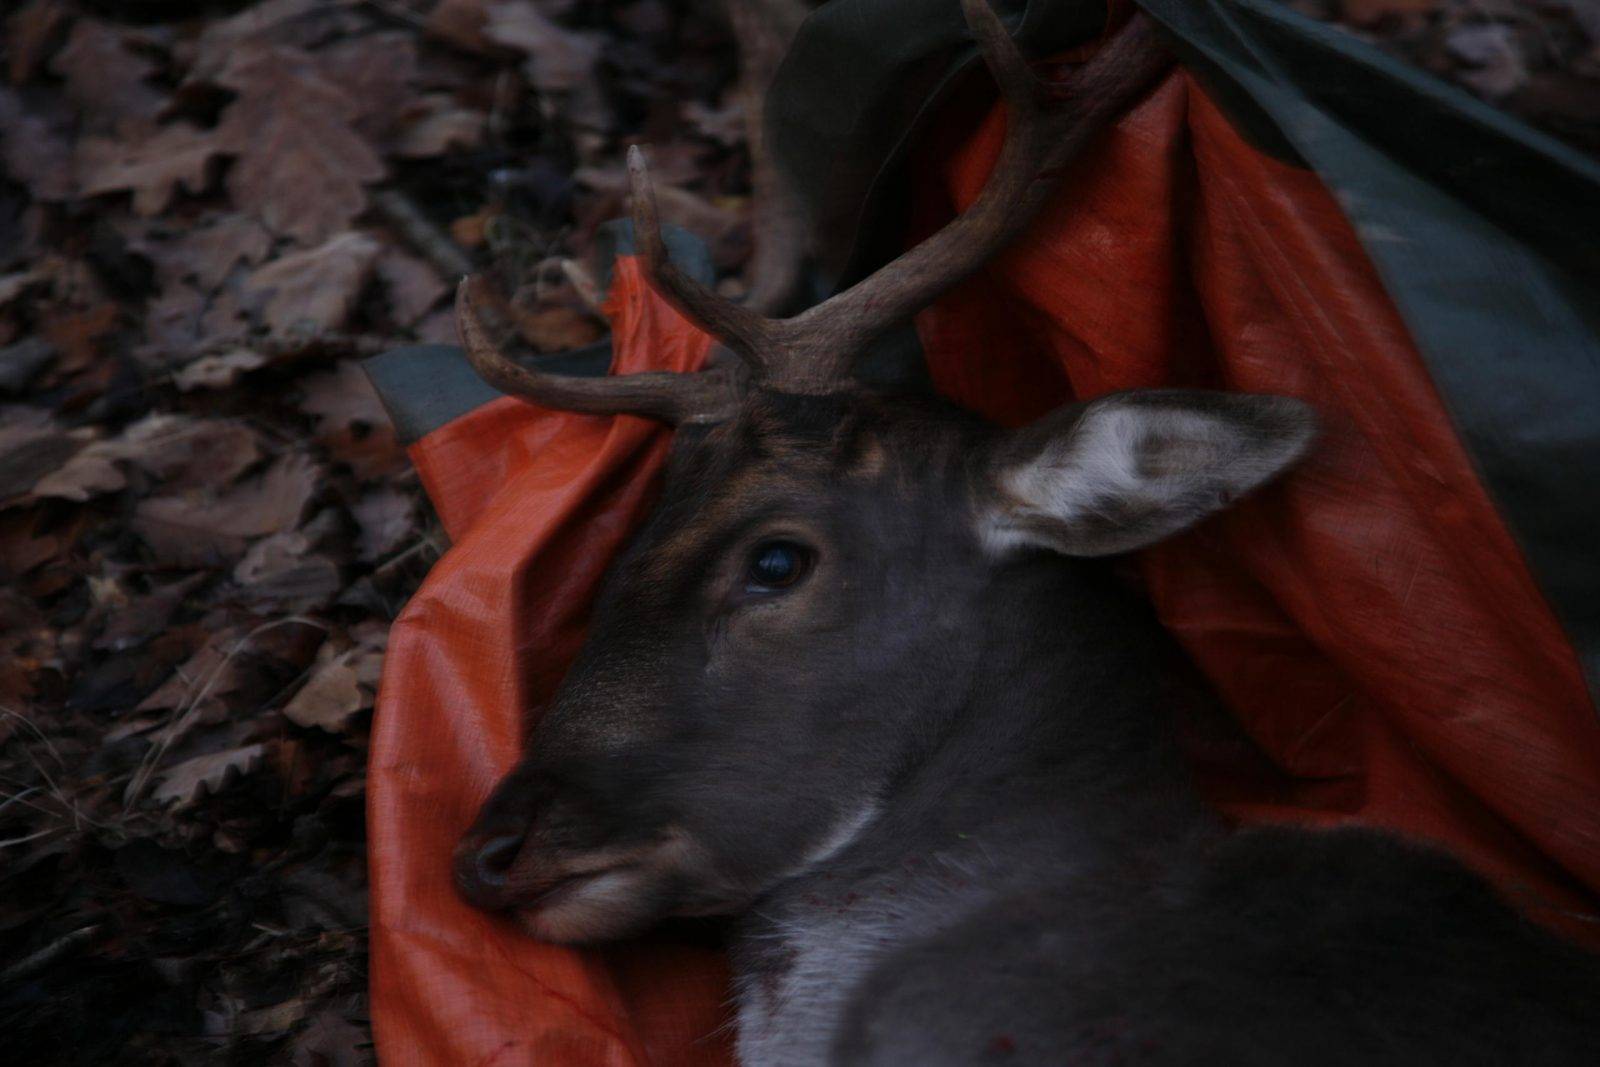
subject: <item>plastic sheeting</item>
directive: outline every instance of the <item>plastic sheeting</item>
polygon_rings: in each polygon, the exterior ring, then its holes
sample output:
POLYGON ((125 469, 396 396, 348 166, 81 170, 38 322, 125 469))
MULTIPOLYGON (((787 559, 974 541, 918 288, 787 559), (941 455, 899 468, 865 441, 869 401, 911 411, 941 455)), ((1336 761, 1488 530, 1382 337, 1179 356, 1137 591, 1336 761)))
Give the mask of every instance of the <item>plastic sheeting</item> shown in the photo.
MULTIPOLYGON (((1575 657, 1468 460, 1426 370, 1341 211, 1313 175, 1269 160, 1246 144, 1185 74, 1177 72, 1094 148, 1026 240, 918 319, 935 382, 954 398, 1005 423, 1023 422, 1062 401, 1135 386, 1191 385, 1300 395, 1319 409, 1327 428, 1316 454, 1283 484, 1138 560, 1160 614, 1230 704, 1252 743, 1219 742, 1206 750, 1202 778, 1220 806, 1244 820, 1367 821, 1444 843, 1491 876, 1530 915, 1593 941, 1600 924, 1600 728, 1575 657)), ((523 712, 549 695, 581 639, 585 609, 608 560, 647 509, 669 435, 643 420, 554 413, 502 398, 429 433, 411 451, 454 543, 394 627, 377 714, 370 767, 373 1015, 381 1058, 399 1064, 721 1064, 730 1058, 725 967, 713 951, 660 938, 588 951, 543 945, 457 900, 450 879, 450 850, 517 751, 523 712)), ((998 148, 1004 117, 980 99, 957 99, 926 151, 917 220, 930 229, 975 195, 998 148)), ((644 288, 632 261, 621 261, 611 295, 617 372, 697 367, 708 343, 644 288)))

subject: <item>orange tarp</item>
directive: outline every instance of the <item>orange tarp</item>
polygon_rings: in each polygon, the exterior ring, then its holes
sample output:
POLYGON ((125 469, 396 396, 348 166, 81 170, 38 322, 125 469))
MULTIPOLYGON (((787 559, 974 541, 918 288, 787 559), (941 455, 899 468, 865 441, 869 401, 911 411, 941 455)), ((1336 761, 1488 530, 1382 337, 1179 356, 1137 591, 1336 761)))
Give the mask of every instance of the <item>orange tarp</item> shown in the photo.
MULTIPOLYGON (((1219 804, 1242 819, 1363 820, 1448 844, 1538 918, 1595 939, 1600 872, 1600 727, 1573 655, 1466 456, 1415 349, 1342 214, 1314 176, 1268 159, 1246 145, 1187 76, 1176 72, 1092 150, 1025 241, 918 319, 936 384, 950 396, 1005 423, 1022 422, 1065 400, 1135 386, 1186 385, 1299 395, 1322 412, 1326 431, 1315 455, 1283 484, 1139 560, 1161 617, 1218 687, 1255 745, 1213 751, 1202 776, 1219 804)), ((607 562, 648 508, 669 433, 643 420, 551 413, 507 398, 488 405, 419 440, 411 452, 454 544, 394 625, 376 719, 369 778, 372 894, 372 1010, 381 1058, 396 1064, 697 1064, 729 1061, 726 971, 714 951, 660 939, 583 951, 541 944, 458 900, 450 882, 450 851, 497 779, 516 759, 524 711, 547 699, 581 640, 585 612, 607 562)), ((997 152, 1005 118, 984 101, 955 101, 927 155, 917 217, 929 228, 974 197, 997 152)), ((697 367, 708 343, 646 289, 632 260, 620 261, 611 300, 617 372, 697 367)))

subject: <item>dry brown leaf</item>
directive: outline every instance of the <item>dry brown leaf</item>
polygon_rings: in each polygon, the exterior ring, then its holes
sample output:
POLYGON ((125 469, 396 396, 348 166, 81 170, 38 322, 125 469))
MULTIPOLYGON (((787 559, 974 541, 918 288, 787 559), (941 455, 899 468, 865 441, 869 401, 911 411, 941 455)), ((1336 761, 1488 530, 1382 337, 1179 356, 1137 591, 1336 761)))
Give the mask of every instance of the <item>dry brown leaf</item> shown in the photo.
POLYGON ((313 1019, 292 1041, 291 1067, 359 1067, 369 1061, 368 1050, 372 1044, 365 1030, 350 1023, 333 1011, 324 1011, 313 1019))
POLYGON ((413 536, 416 526, 414 502, 408 494, 391 488, 379 488, 363 495, 350 509, 360 528, 357 558, 365 562, 376 562, 397 549, 413 536))
POLYGON ((76 436, 51 421, 42 409, 14 406, 0 409, 0 503, 17 499, 30 492, 38 482, 70 460, 87 443, 81 435, 76 436))
POLYGON ((106 622, 93 644, 94 649, 116 652, 139 646, 165 629, 188 597, 207 578, 203 573, 187 575, 144 594, 132 596, 124 606, 106 616, 106 622))
POLYGON ((8 81, 15 86, 33 80, 41 71, 48 56, 47 50, 68 13, 64 4, 58 0, 35 0, 8 17, 5 24, 4 38, 6 43, 8 81))
POLYGON ((495 44, 483 33, 488 20, 485 0, 441 0, 429 12, 427 18, 427 33, 465 50, 485 54, 495 52, 495 44))
POLYGON ((0 87, 0 162, 14 179, 26 186, 36 200, 58 202, 71 199, 75 192, 72 162, 72 141, 69 134, 66 116, 47 114, 34 107, 26 106, 18 95, 8 88, 0 87))
POLYGON ((255 215, 273 232, 292 236, 306 244, 317 243, 346 228, 368 203, 364 185, 385 177, 383 161, 351 125, 364 110, 322 72, 313 57, 298 49, 282 46, 241 47, 217 80, 240 95, 225 111, 216 132, 218 147, 239 156, 226 180, 236 206, 255 215))
POLYGON ((316 727, 331 733, 340 733, 347 729, 355 716, 372 706, 373 700, 370 694, 361 687, 352 650, 325 658, 319 653, 320 664, 314 668, 310 678, 283 709, 283 714, 294 723, 307 728, 316 727))
POLYGON ((196 492, 147 497, 136 505, 132 526, 162 561, 176 564, 205 565, 242 556, 249 539, 297 527, 308 503, 321 484, 322 470, 309 458, 296 452, 279 460, 262 475, 220 495, 196 492))
POLYGON ((335 37, 363 31, 367 26, 362 14, 351 5, 320 0, 266 0, 249 5, 233 17, 208 24, 197 41, 195 61, 190 73, 190 81, 214 81, 241 49, 263 45, 285 45, 306 48, 335 37))
POLYGON ((273 333, 280 335, 310 331, 313 335, 338 329, 344 324, 364 284, 371 274, 382 246, 366 234, 351 232, 338 235, 314 249, 281 257, 252 272, 246 283, 246 290, 266 300, 262 318, 273 333))
POLYGON ((37 328, 39 333, 52 343, 59 353, 58 367, 62 372, 72 373, 80 371, 99 361, 101 341, 117 329, 123 311, 119 304, 108 302, 85 309, 68 308, 52 309, 42 316, 37 328))
POLYGON ((89 136, 80 143, 76 159, 82 196, 90 196, 132 190, 134 211, 143 216, 157 215, 169 206, 180 185, 191 194, 201 194, 210 184, 213 160, 220 155, 214 135, 180 121, 125 142, 89 136))
POLYGON ((394 153, 403 158, 419 159, 436 157, 454 151, 476 148, 482 141, 488 117, 481 111, 456 106, 448 94, 432 94, 423 98, 425 106, 408 121, 395 144, 394 153))
POLYGON ((206 289, 215 289, 239 263, 256 264, 266 257, 272 246, 272 236, 254 219, 241 213, 230 213, 222 216, 210 226, 189 231, 173 248, 174 258, 181 260, 185 275, 191 275, 206 289))
POLYGON ((558 102, 567 119, 577 127, 602 131, 611 126, 611 114, 595 73, 601 50, 601 38, 594 34, 568 30, 544 15, 531 0, 505 0, 490 7, 485 33, 490 39, 528 55, 525 70, 530 80, 542 94, 558 102))
POLYGON ((184 760, 159 774, 160 781, 150 796, 159 805, 173 804, 180 808, 192 803, 208 793, 215 793, 223 789, 231 779, 253 772, 265 757, 267 748, 265 743, 258 742, 184 760))
POLYGON ((316 55, 320 68, 329 81, 342 88, 359 109, 352 118, 357 132, 378 143, 386 143, 400 126, 403 116, 412 108, 416 95, 412 87, 417 71, 417 54, 414 36, 410 32, 396 30, 368 34, 350 38, 319 51, 316 55))
POLYGON ((96 19, 79 17, 66 44, 50 63, 51 69, 65 79, 67 95, 95 124, 105 127, 150 128, 165 106, 165 95, 147 81, 155 68, 154 63, 128 50, 129 30, 96 19))
POLYGON ((236 659, 228 655, 238 643, 238 632, 227 630, 212 637, 172 672, 163 683, 136 706, 135 713, 189 708, 220 709, 222 698, 237 692, 243 684, 243 676, 236 659))
POLYGON ((29 288, 44 281, 45 277, 43 272, 35 268, 0 276, 0 308, 14 300, 29 288))
POLYGON ((174 373, 173 382, 180 391, 189 392, 200 389, 220 390, 232 386, 242 374, 265 365, 268 361, 265 356, 254 350, 246 348, 235 348, 224 352, 200 357, 174 373))
POLYGON ((338 565, 326 555, 311 551, 309 540, 299 531, 286 531, 266 537, 252 545, 233 572, 233 579, 242 587, 240 599, 253 606, 275 608, 292 614, 327 606, 343 588, 338 565))
POLYGON ((88 520, 88 511, 78 510, 71 521, 64 524, 52 520, 43 507, 29 510, 11 511, 0 515, 0 585, 14 582, 42 564, 57 559, 70 548, 88 520))
POLYGON ((28 336, 17 342, 0 348, 0 391, 19 392, 25 389, 43 369, 55 359, 55 347, 42 337, 28 336))
POLYGON ((83 503, 92 497, 124 488, 128 482, 116 462, 122 457, 117 441, 93 441, 77 452, 61 466, 35 483, 31 492, 33 498, 58 498, 83 503))
POLYGON ((307 377, 300 382, 305 393, 301 408, 318 419, 317 438, 337 458, 347 463, 363 478, 376 478, 400 468, 406 461, 389 417, 369 379, 356 362, 347 360, 339 363, 333 371, 307 377))
POLYGON ((131 425, 119 440, 122 457, 132 461, 170 489, 204 486, 225 487, 259 459, 261 454, 256 434, 244 423, 231 419, 196 419, 165 413, 155 413, 131 425))
POLYGON ((423 260, 394 248, 387 248, 377 261, 377 271, 388 293, 391 312, 396 322, 406 326, 413 325, 436 306, 449 291, 449 287, 440 277, 432 265, 423 260))

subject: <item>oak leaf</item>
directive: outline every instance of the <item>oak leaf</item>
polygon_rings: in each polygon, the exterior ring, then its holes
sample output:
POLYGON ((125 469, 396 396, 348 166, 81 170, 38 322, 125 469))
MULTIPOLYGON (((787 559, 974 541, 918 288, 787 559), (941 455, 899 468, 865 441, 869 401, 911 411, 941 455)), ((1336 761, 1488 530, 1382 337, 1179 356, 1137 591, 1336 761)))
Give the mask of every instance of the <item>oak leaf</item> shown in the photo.
POLYGON ((369 279, 381 248, 378 242, 365 234, 350 232, 334 237, 315 248, 284 256, 255 270, 245 282, 246 290, 266 299, 262 317, 272 333, 280 335, 304 331, 315 334, 339 329, 344 324, 364 284, 369 279))
POLYGON ((224 112, 215 134, 220 148, 238 156, 226 182, 236 206, 255 215, 270 230, 313 245, 345 229, 367 204, 365 185, 385 177, 384 163, 368 142, 351 127, 364 110, 342 87, 327 77, 311 54, 284 45, 241 47, 217 80, 240 95, 224 112))
POLYGON ((178 565, 205 565, 242 556, 249 539, 296 527, 322 480, 322 469, 307 457, 298 453, 283 457, 263 474, 221 494, 193 492, 146 497, 136 505, 132 525, 161 561, 178 565))
POLYGON ((165 95, 149 83, 148 79, 155 69, 156 64, 128 50, 130 35, 127 30, 96 19, 79 17, 66 44, 50 63, 51 69, 65 79, 67 96, 96 124, 109 128, 124 127, 134 129, 152 127, 165 105, 165 95))
POLYGON ((173 804, 180 808, 192 803, 207 794, 220 792, 231 779, 253 772, 261 763, 266 753, 267 743, 259 742, 187 759, 160 773, 160 781, 152 793, 152 799, 159 805, 173 804))
POLYGON ((128 190, 134 192, 133 207, 138 214, 148 216, 159 214, 169 206, 180 185, 193 195, 204 192, 211 182, 212 162, 221 154, 215 135, 179 121, 161 128, 149 136, 137 135, 129 142, 89 136, 80 143, 76 157, 81 195, 92 196, 128 190))

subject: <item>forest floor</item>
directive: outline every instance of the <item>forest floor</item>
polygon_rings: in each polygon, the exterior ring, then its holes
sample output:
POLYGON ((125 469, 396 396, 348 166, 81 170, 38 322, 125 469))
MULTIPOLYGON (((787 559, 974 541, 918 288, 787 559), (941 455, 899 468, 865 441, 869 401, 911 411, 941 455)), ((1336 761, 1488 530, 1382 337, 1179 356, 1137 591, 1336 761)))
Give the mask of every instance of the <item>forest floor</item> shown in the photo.
MULTIPOLYGON (((554 352, 600 339, 606 327, 568 265, 584 262, 599 224, 622 213, 623 148, 648 140, 669 219, 704 237, 733 293, 750 254, 748 173, 731 35, 712 9, 666 0, 274 0, 206 3, 33 0, 5 16, 0 63, 0 1025, 10 1062, 277 1062, 348 1065, 371 1057, 366 1002, 365 747, 388 626, 447 544, 358 361, 403 341, 456 339, 448 299, 454 278, 492 263, 510 296, 505 310, 530 349, 554 352)), ((1585 0, 1290 0, 1594 154, 1600 152, 1600 12, 1585 0)))

